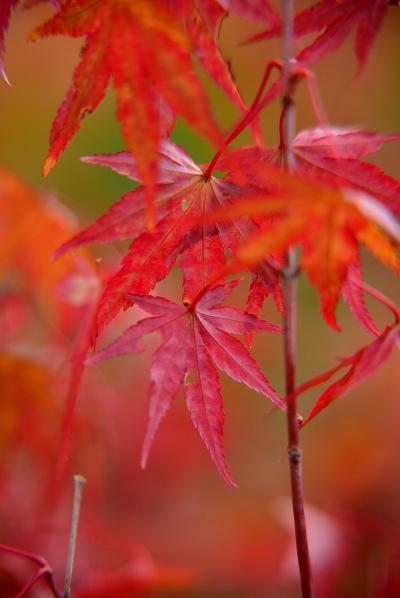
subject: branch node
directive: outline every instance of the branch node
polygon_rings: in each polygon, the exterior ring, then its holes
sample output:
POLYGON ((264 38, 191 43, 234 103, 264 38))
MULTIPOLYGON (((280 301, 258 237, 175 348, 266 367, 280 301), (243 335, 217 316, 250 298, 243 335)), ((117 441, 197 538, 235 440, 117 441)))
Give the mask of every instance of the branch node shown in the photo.
POLYGON ((288 456, 291 463, 297 464, 301 461, 302 457, 302 449, 298 446, 292 446, 294 447, 290 447, 288 451, 288 456))

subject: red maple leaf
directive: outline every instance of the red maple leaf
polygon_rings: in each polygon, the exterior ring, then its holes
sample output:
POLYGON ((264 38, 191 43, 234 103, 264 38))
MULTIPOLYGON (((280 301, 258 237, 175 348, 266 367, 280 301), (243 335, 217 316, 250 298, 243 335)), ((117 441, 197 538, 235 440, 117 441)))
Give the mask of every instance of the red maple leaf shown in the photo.
MULTIPOLYGON (((203 172, 182 149, 165 139, 161 147, 155 205, 156 228, 150 232, 145 230, 145 199, 143 186, 127 193, 93 224, 59 248, 58 254, 87 243, 100 242, 110 242, 120 239, 135 238, 123 259, 120 269, 107 282, 97 307, 95 338, 102 328, 114 318, 126 303, 126 293, 145 295, 150 292, 157 282, 165 277, 180 253, 184 280, 183 298, 189 303, 219 273, 226 263, 226 251, 233 252, 258 226, 248 218, 233 223, 217 225, 205 221, 205 216, 208 211, 229 206, 241 194, 241 189, 230 183, 228 179, 206 178, 203 172), (200 225, 193 226, 200 219, 200 225)), ((257 313, 266 295, 272 293, 278 308, 282 310, 282 303, 278 272, 273 263, 264 261, 254 274, 258 287, 257 296, 251 294, 249 308, 252 313, 257 313)), ((86 157, 83 161, 110 167, 120 173, 138 179, 136 164, 129 153, 123 152, 117 154, 86 157)))
POLYGON ((236 204, 207 216, 210 222, 219 222, 247 216, 254 217, 267 217, 266 224, 253 234, 238 250, 230 268, 232 272, 255 266, 268 256, 298 244, 302 247, 301 267, 320 294, 322 311, 326 320, 333 328, 338 329, 334 313, 338 299, 350 267, 358 258, 358 244, 363 243, 381 262, 399 272, 400 265, 390 237, 400 243, 400 228, 395 218, 388 209, 370 196, 350 189, 334 189, 318 185, 305 178, 285 173, 261 162, 251 161, 252 169, 236 157, 237 169, 236 179, 240 178, 240 169, 244 170, 243 177, 247 180, 251 178, 260 187, 236 204))
POLYGON ((295 35, 299 36, 313 32, 322 31, 315 41, 301 51, 297 58, 301 62, 310 64, 315 62, 328 52, 338 48, 349 35, 356 28, 355 51, 358 63, 360 67, 364 65, 376 36, 380 28, 389 5, 396 3, 386 0, 343 0, 339 2, 335 0, 321 0, 319 3, 303 11, 296 16, 295 23, 295 35))
POLYGON ((242 111, 247 110, 235 83, 230 68, 218 48, 218 39, 222 21, 228 13, 216 0, 175 0, 171 3, 177 15, 182 16, 187 33, 192 43, 194 53, 214 82, 222 88, 226 94, 242 111))
POLYGON ((91 0, 67 0, 53 17, 33 31, 31 39, 60 34, 74 37, 87 36, 81 60, 74 73, 72 85, 59 109, 51 129, 49 154, 44 165, 44 174, 48 173, 80 126, 81 119, 88 113, 94 111, 104 96, 110 80, 113 80, 117 98, 117 112, 125 142, 129 150, 135 155, 138 171, 146 187, 149 221, 152 222, 152 202, 156 177, 159 140, 167 134, 172 124, 166 105, 175 113, 181 114, 194 128, 217 144, 221 141, 220 134, 209 109, 201 84, 191 65, 189 41, 179 20, 162 0, 126 2, 115 0, 104 0, 98 3, 91 0))
POLYGON ((362 284, 362 276, 359 256, 355 261, 349 266, 346 279, 342 287, 342 296, 351 311, 355 317, 364 327, 367 330, 375 336, 379 336, 380 332, 366 305, 364 295, 362 284))
POLYGON ((339 365, 311 379, 302 385, 297 389, 295 394, 298 395, 315 386, 327 381, 339 371, 343 369, 348 368, 345 374, 333 383, 319 396, 307 417, 302 423, 303 427, 322 410, 335 400, 351 390, 370 376, 378 367, 384 363, 389 356, 393 348, 400 343, 400 336, 398 326, 388 326, 374 341, 358 350, 350 356, 340 359, 339 365))
MULTIPOLYGON (((317 32, 321 32, 318 37, 298 54, 297 60, 305 65, 314 63, 327 53, 338 48, 346 39, 354 29, 356 30, 355 45, 356 56, 360 69, 366 62, 370 50, 380 29, 389 5, 398 6, 398 0, 319 0, 321 1, 297 14, 294 20, 294 33, 296 37, 317 32)), ((266 30, 252 37, 250 41, 255 41, 280 36, 282 32, 282 27, 280 23, 275 23, 266 30)))
POLYGON ((128 295, 132 301, 152 316, 144 319, 128 329, 108 347, 87 361, 92 364, 110 357, 143 351, 142 336, 154 332, 159 332, 164 340, 154 355, 150 371, 150 390, 149 421, 142 452, 142 467, 146 464, 150 448, 157 430, 179 389, 183 384, 186 402, 194 426, 198 431, 221 475, 231 486, 235 483, 226 465, 223 452, 223 403, 216 366, 236 381, 241 382, 271 399, 275 405, 284 410, 286 405, 262 373, 257 363, 242 343, 231 336, 264 330, 279 331, 278 327, 236 308, 221 306, 222 302, 240 281, 219 284, 206 292, 197 302, 185 307, 161 297, 128 295))
MULTIPOLYGON (((328 186, 354 188, 370 194, 380 201, 395 214, 400 214, 400 182, 388 175, 375 165, 361 160, 363 156, 376 153, 384 142, 400 140, 400 134, 382 134, 364 131, 358 129, 326 126, 306 129, 298 133, 293 141, 292 148, 295 159, 295 171, 328 186)), ((254 183, 254 164, 264 163, 278 166, 282 165, 282 149, 278 146, 264 148, 258 147, 245 147, 234 150, 219 160, 219 166, 222 170, 227 169, 231 171, 231 178, 241 184, 245 183, 244 177, 247 172, 247 183, 254 183), (241 170, 236 169, 238 164, 242 165, 241 170)))
MULTIPOLYGON (((377 152, 383 143, 391 141, 399 141, 399 134, 380 134, 352 128, 332 127, 325 126, 303 130, 296 135, 292 145, 295 161, 294 167, 297 172, 309 178, 332 187, 344 187, 353 188, 371 194, 395 214, 400 214, 400 182, 389 176, 376 166, 361 160, 363 156, 377 152)), ((282 149, 278 146, 274 147, 246 147, 233 150, 219 160, 219 168, 230 170, 230 177, 240 185, 265 184, 264 174, 258 175, 264 163, 279 167, 282 163, 282 149)), ((365 305, 360 285, 361 277, 359 261, 357 257, 355 261, 349 268, 348 276, 342 287, 342 294, 356 318, 371 332, 376 333, 377 329, 365 305)), ((254 293, 258 292, 255 286, 254 293)))
POLYGON ((300 425, 303 427, 331 403, 357 386, 364 381, 387 360, 396 344, 400 347, 400 332, 399 327, 400 313, 390 299, 378 291, 368 285, 362 284, 357 271, 352 270, 349 275, 352 282, 352 292, 356 292, 357 286, 359 292, 365 291, 380 303, 390 310, 394 317, 394 322, 386 327, 381 333, 372 321, 365 320, 365 325, 375 336, 374 340, 349 356, 339 359, 339 364, 313 377, 296 388, 294 392, 287 397, 287 401, 293 400, 308 390, 328 381, 340 371, 347 368, 347 370, 340 378, 329 385, 316 400, 310 412, 300 425))

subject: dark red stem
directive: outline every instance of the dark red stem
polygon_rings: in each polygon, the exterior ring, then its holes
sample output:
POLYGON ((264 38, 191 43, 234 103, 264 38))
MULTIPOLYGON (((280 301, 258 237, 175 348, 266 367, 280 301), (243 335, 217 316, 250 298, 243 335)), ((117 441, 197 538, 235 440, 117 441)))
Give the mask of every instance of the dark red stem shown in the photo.
POLYGON ((6 545, 0 543, 0 551, 15 555, 31 561, 39 566, 39 568, 35 575, 32 577, 18 593, 14 598, 22 598, 29 590, 36 583, 43 577, 44 577, 55 598, 60 598, 60 595, 57 590, 55 585, 53 572, 46 559, 39 555, 32 553, 6 545))
MULTIPOLYGON (((302 466, 302 452, 300 446, 300 432, 296 398, 287 402, 288 453, 290 472, 293 514, 302 594, 302 598, 312 598, 311 572, 304 507, 303 475, 302 466)), ((293 41, 293 0, 282 0, 283 30, 284 89, 282 97, 282 114, 280 126, 281 138, 280 142, 283 158, 284 167, 290 172, 293 168, 294 157, 292 147, 295 130, 295 110, 293 98, 294 79, 292 71, 293 41)), ((286 394, 291 396, 295 390, 296 382, 295 378, 296 370, 296 314, 297 310, 296 289, 297 260, 295 250, 291 248, 286 257, 286 268, 284 274, 284 351, 286 394)))
POLYGON ((267 66, 262 80, 257 93, 248 111, 225 140, 222 146, 218 150, 210 162, 204 174, 205 178, 210 178, 215 167, 220 157, 228 145, 239 136, 242 131, 253 121, 263 107, 260 101, 272 71, 275 68, 282 71, 282 64, 278 61, 274 60, 269 62, 267 66))

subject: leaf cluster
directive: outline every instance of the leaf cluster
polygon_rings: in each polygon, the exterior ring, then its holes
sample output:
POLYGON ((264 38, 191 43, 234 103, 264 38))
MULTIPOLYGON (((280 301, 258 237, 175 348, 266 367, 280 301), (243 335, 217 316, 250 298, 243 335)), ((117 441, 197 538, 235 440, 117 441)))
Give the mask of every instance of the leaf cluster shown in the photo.
MULTIPOLYGON (((104 328, 122 311, 135 304, 152 315, 133 325, 112 344, 89 359, 91 364, 109 356, 142 351, 141 336, 158 331, 163 341, 155 353, 150 371, 150 400, 148 429, 144 444, 143 465, 159 424, 182 384, 191 418, 224 479, 233 482, 223 458, 223 407, 216 367, 271 399, 283 411, 287 406, 265 377, 245 346, 231 335, 244 335, 248 342, 261 330, 276 331, 276 327, 258 318, 265 298, 271 295, 279 313, 283 312, 282 290, 286 252, 295 247, 300 256, 298 273, 304 273, 320 295, 322 313, 328 325, 339 330, 334 309, 342 296, 358 320, 376 337, 372 344, 343 359, 336 370, 349 366, 349 372, 321 395, 307 420, 376 368, 390 352, 397 334, 397 322, 380 333, 365 305, 360 263, 360 246, 364 247, 386 266, 398 273, 400 182, 362 158, 377 151, 383 143, 399 140, 399 135, 366 132, 358 128, 340 128, 328 124, 317 101, 310 66, 343 43, 352 30, 356 30, 355 51, 359 67, 364 66, 378 31, 391 2, 384 0, 322 0, 295 15, 294 37, 314 36, 293 61, 290 74, 294 92, 299 80, 306 78, 318 119, 315 127, 298 132, 294 140, 285 139, 284 126, 287 105, 283 101, 279 147, 265 146, 257 117, 282 88, 282 75, 268 88, 270 71, 283 68, 276 60, 266 65, 266 74, 251 106, 247 107, 220 48, 219 34, 222 21, 230 12, 257 23, 261 30, 250 42, 282 35, 281 16, 264 0, 66 0, 59 5, 53 2, 55 14, 29 34, 32 41, 55 35, 84 38, 81 55, 69 89, 58 110, 51 129, 49 151, 42 170, 47 175, 80 128, 83 117, 97 109, 111 83, 115 89, 118 119, 127 151, 84 157, 83 162, 105 166, 140 183, 139 187, 125 194, 91 225, 60 246, 57 256, 87 244, 126 240, 130 243, 117 271, 106 278, 94 311, 90 334, 79 355, 80 369, 89 345, 95 346, 104 328), (241 118, 230 133, 222 134, 192 59, 197 59, 208 75, 241 112, 241 118), (196 165, 185 150, 168 139, 178 115, 213 145, 216 154, 208 165, 196 165), (177 262, 183 274, 182 307, 164 298, 150 295, 155 286, 168 275, 177 262), (221 305, 237 282, 225 282, 230 274, 245 271, 252 275, 246 311, 221 305), (231 151, 228 146, 246 126, 251 128, 254 144, 231 151), (287 173, 282 162, 289 144, 293 157, 293 172, 287 173), (215 177, 215 169, 225 172, 222 178, 215 177)), ((3 0, 0 10, 0 66, 3 72, 4 33, 18 0, 3 0)), ((375 297, 388 306, 388 301, 375 293, 375 297)), ((328 380, 328 374, 313 380, 328 380)))

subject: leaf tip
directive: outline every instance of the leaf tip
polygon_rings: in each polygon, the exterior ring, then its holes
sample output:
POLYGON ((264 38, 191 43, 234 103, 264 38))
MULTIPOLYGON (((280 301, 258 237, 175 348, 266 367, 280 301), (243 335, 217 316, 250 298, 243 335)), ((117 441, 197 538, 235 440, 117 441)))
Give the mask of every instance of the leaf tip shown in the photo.
POLYGON ((227 484, 234 489, 238 489, 239 487, 236 481, 231 477, 227 480, 225 480, 229 483, 227 484))
POLYGON ((56 159, 53 156, 49 155, 46 159, 43 165, 42 170, 42 177, 46 177, 54 167, 56 163, 56 159))
POLYGON ((143 471, 147 468, 148 461, 149 459, 150 451, 154 437, 154 434, 150 435, 150 431, 147 431, 145 439, 143 443, 140 460, 140 466, 143 471))
POLYGON ((335 309, 337 302, 336 296, 323 301, 321 308, 322 314, 327 324, 335 331, 340 332, 342 327, 338 324, 335 313, 335 309))
POLYGON ((0 62, 0 73, 3 79, 6 83, 7 85, 11 87, 11 83, 8 77, 3 65, 1 61, 0 62))

